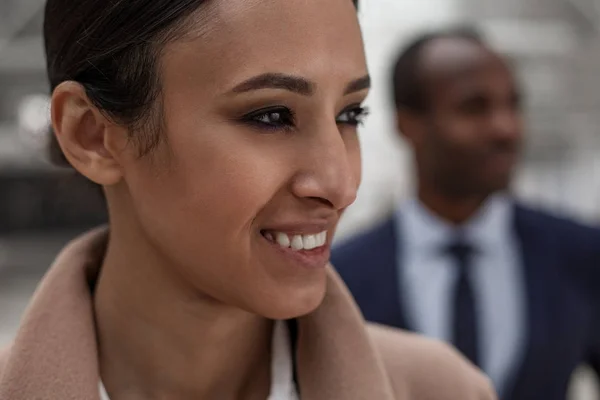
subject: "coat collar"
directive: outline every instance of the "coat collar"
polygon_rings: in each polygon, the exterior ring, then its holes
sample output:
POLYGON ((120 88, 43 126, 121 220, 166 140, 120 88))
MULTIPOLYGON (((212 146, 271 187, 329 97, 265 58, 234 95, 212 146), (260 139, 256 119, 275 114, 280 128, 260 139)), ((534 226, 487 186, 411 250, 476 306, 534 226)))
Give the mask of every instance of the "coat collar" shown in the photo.
MULTIPOLYGON (((99 400, 98 384, 99 380, 97 344, 92 299, 92 291, 108 240, 107 228, 100 228, 81 237, 68 245, 58 257, 40 284, 26 312, 20 329, 6 359, 4 372, 0 377, 0 399, 23 400, 41 398, 52 400, 99 400)), ((298 378, 302 399, 312 400, 325 398, 333 400, 352 399, 393 399, 392 389, 382 363, 369 339, 364 322, 350 294, 333 269, 328 267, 327 290, 323 303, 312 313, 298 319, 297 366, 298 378)))

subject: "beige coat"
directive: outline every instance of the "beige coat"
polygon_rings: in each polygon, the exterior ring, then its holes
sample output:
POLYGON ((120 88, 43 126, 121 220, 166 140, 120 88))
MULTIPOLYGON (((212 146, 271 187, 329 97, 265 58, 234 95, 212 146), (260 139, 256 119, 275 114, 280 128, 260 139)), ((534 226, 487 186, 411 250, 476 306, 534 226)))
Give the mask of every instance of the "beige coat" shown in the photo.
MULTIPOLYGON (((492 400, 496 398, 487 379, 453 350, 443 344, 397 330, 365 324, 351 296, 334 271, 330 268, 326 296, 321 306, 311 314, 299 319, 299 330, 297 368, 302 400, 492 400)), ((12 345, 0 355, 0 400, 99 400, 98 360, 91 290, 95 282, 106 243, 107 231, 97 230, 74 241, 61 253, 41 283, 25 315, 20 329, 12 345)))

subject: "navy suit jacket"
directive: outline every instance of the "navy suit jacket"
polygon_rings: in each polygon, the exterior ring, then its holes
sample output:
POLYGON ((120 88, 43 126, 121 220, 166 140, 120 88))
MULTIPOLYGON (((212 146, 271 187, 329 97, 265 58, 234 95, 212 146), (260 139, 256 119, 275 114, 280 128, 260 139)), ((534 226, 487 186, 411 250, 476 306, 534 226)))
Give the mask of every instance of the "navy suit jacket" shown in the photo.
MULTIPOLYGON (((564 400, 573 371, 583 363, 587 363, 600 375, 600 230, 517 205, 514 214, 514 227, 520 246, 525 275, 527 311, 527 346, 518 367, 512 374, 512 379, 503 392, 507 394, 502 400, 564 400)), ((347 241, 334 249, 331 261, 348 286, 367 320, 412 331, 405 318, 399 285, 398 262, 398 231, 393 217, 374 228, 347 241)))

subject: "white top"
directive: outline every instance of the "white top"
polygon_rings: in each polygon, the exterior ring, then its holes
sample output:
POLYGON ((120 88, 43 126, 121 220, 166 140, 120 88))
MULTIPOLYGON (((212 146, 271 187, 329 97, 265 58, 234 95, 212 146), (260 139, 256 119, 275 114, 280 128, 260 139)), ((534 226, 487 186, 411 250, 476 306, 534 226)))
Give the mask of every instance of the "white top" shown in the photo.
MULTIPOLYGON (((299 400, 299 398, 293 377, 294 368, 292 359, 290 339, 289 333, 287 325, 284 321, 275 321, 274 328, 272 346, 271 386, 270 393, 267 400, 299 400)), ((101 400, 110 400, 101 381, 100 384, 100 396, 101 400)))
POLYGON ((415 198, 399 208, 398 217, 400 236, 398 266, 403 287, 400 291, 411 325, 422 334, 446 341, 451 340, 452 312, 451 291, 458 276, 457 267, 450 256, 441 250, 458 236, 466 238, 477 250, 474 255, 471 278, 476 297, 479 328, 481 367, 491 378, 500 394, 519 364, 526 334, 526 293, 520 247, 514 228, 514 206, 512 201, 503 194, 490 199, 475 216, 460 227, 456 227, 437 217, 415 198))

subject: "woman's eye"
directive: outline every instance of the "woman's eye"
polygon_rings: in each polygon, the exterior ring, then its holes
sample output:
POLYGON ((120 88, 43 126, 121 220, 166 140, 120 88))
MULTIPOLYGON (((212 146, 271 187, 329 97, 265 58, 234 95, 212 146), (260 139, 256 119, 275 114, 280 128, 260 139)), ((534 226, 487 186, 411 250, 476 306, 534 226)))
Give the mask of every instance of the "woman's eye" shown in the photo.
POLYGON ((344 111, 337 117, 336 122, 339 124, 345 124, 353 126, 357 126, 362 124, 367 116, 369 112, 365 107, 359 106, 354 106, 344 111))
POLYGON ((272 129, 289 128, 294 126, 294 116, 291 110, 284 108, 275 108, 271 109, 265 109, 256 111, 244 117, 244 120, 261 127, 272 129))

